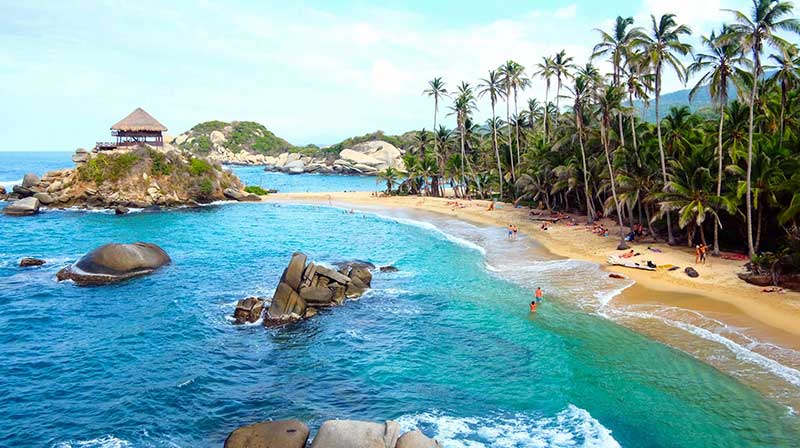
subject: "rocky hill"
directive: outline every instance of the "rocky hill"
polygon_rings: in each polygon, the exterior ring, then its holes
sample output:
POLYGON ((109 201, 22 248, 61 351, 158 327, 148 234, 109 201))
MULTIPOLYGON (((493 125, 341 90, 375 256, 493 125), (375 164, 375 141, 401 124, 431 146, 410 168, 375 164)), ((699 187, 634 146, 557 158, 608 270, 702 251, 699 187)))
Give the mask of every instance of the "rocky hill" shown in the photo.
MULTIPOLYGON (((217 164, 202 158, 187 155, 168 145, 163 148, 145 146, 107 151, 87 151, 80 148, 73 157, 76 167, 47 172, 40 180, 35 174, 27 174, 22 185, 15 186, 8 199, 14 200, 33 198, 36 202, 49 207, 119 208, 123 210, 128 207, 143 208, 154 206, 167 207, 205 203, 230 198, 232 193, 241 193, 243 186, 237 177, 217 164)), ((242 193, 242 200, 251 200, 246 194, 242 193)))

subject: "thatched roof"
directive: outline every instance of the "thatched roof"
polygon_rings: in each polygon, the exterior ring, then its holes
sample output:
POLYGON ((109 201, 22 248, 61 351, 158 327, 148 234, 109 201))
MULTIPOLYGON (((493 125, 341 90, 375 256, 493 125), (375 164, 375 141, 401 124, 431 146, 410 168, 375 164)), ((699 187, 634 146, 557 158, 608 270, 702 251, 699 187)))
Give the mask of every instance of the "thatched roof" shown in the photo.
POLYGON ((136 108, 133 112, 112 126, 110 130, 127 131, 150 131, 152 132, 167 131, 166 127, 141 108, 136 108))

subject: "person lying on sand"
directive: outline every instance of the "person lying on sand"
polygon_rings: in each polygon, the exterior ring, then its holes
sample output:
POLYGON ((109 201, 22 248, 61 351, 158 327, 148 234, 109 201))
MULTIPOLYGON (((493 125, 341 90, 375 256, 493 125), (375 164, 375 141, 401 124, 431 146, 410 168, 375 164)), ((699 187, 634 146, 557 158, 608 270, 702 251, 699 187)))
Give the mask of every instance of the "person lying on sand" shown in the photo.
POLYGON ((630 251, 621 255, 622 258, 631 258, 635 256, 634 250, 632 248, 630 251))
POLYGON ((783 294, 786 292, 783 288, 772 286, 774 287, 770 287, 762 289, 762 292, 769 293, 776 292, 774 293, 783 294))

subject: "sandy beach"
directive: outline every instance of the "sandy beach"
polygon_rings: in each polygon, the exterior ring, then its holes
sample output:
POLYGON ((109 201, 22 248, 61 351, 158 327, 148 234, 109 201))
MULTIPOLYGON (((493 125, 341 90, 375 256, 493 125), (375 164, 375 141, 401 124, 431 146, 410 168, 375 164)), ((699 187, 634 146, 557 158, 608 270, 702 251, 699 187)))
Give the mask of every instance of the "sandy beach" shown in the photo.
POLYGON ((516 224, 521 232, 532 237, 556 258, 568 258, 598 263, 604 270, 621 274, 637 283, 614 298, 614 305, 643 304, 666 304, 713 316, 726 324, 747 329, 759 339, 800 351, 800 293, 793 292, 777 293, 762 292, 763 288, 745 283, 735 275, 742 271, 744 262, 709 256, 706 264, 695 264, 694 249, 682 246, 669 246, 664 243, 645 242, 632 244, 631 249, 642 254, 632 259, 643 264, 648 260, 660 265, 673 265, 682 268, 674 271, 661 270, 647 271, 607 265, 607 255, 617 254, 618 229, 610 219, 603 219, 601 223, 610 229, 610 237, 603 237, 595 234, 585 226, 586 216, 575 216, 578 225, 569 226, 562 222, 551 224, 547 231, 540 229, 541 223, 528 218, 529 208, 513 208, 511 204, 498 202, 495 210, 487 211, 490 201, 481 200, 459 201, 457 207, 451 199, 413 196, 399 197, 376 196, 368 192, 339 192, 335 193, 279 193, 264 197, 268 201, 308 203, 321 203, 348 207, 366 206, 388 208, 398 207, 442 214, 478 224, 505 228, 510 222, 516 224), (682 271, 685 266, 693 266, 701 275, 697 278, 690 278, 682 271), (651 251, 648 247, 656 249, 661 252, 651 251))

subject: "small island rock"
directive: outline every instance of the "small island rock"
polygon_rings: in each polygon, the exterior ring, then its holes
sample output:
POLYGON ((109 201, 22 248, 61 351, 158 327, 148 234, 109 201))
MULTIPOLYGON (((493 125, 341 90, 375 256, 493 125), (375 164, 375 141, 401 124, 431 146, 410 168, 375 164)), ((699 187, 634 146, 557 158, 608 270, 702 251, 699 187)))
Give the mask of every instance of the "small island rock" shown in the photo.
POLYGON ((263 299, 256 297, 249 297, 238 302, 233 316, 236 324, 253 323, 260 319, 263 311, 265 302, 263 299))
POLYGON ((29 267, 40 266, 46 263, 46 261, 41 259, 26 257, 27 258, 22 258, 19 263, 19 267, 29 267))
POLYGON ((102 285, 117 282, 134 277, 149 274, 161 267, 170 263, 171 259, 159 246, 149 243, 138 242, 131 244, 107 244, 95 249, 82 257, 76 263, 65 268, 56 274, 59 281, 70 279, 80 286, 95 285, 102 285))

